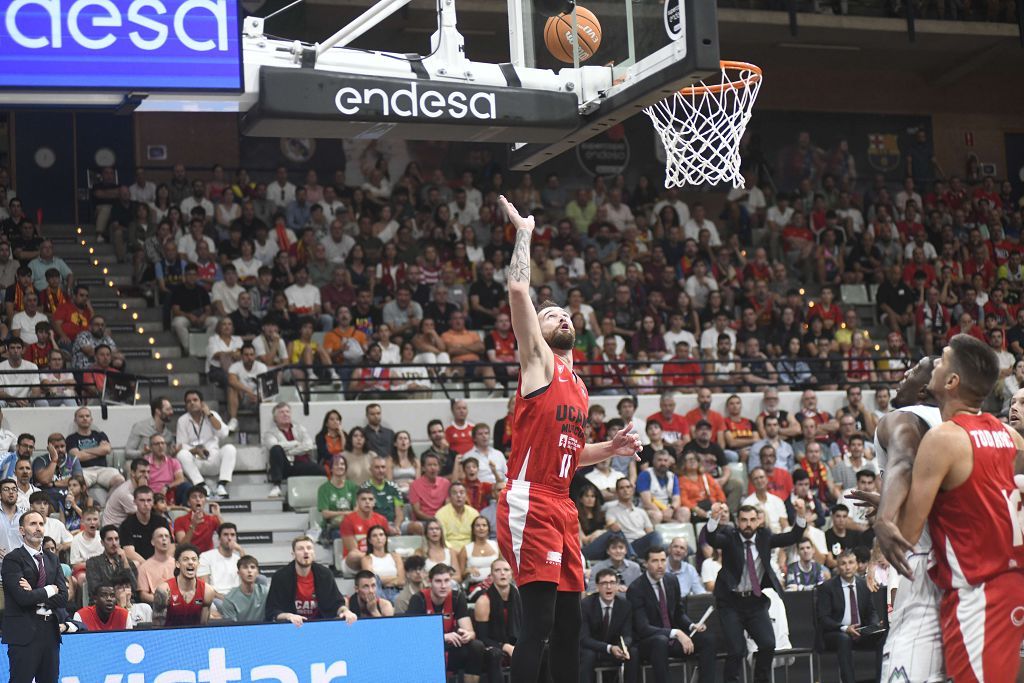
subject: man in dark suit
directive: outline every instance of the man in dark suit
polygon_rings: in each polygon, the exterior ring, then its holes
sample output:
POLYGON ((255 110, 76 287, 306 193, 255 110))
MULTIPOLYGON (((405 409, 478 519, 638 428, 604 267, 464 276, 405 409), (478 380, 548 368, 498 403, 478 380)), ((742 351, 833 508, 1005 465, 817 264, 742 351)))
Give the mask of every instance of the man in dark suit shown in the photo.
POLYGON ((715 583, 714 592, 727 649, 724 677, 726 683, 736 683, 746 654, 745 630, 758 646, 754 668, 754 683, 769 683, 775 647, 775 634, 769 614, 770 599, 762 592, 769 587, 781 596, 783 590, 771 566, 771 549, 791 546, 802 538, 806 525, 803 499, 794 502, 797 512, 796 525, 784 534, 774 534, 758 524, 758 509, 746 504, 738 509, 736 526, 723 526, 729 520, 729 509, 724 503, 713 504, 706 530, 707 542, 713 547, 722 550, 722 567, 715 583))
POLYGON ((627 598, 632 608, 634 636, 638 641, 641 658, 652 666, 656 683, 668 683, 668 658, 697 656, 700 672, 699 683, 714 683, 716 679, 716 645, 713 635, 707 631, 705 625, 697 626, 687 615, 681 600, 679 582, 673 577, 665 578, 667 563, 667 552, 663 546, 650 546, 645 551, 646 572, 632 582, 627 591, 627 598))
POLYGON ((640 654, 638 646, 633 643, 633 616, 630 604, 618 591, 618 574, 613 568, 599 570, 596 576, 597 593, 588 596, 582 600, 580 683, 591 683, 595 682, 595 668, 601 666, 623 666, 623 683, 635 683, 638 679, 640 654))
POLYGON ((68 593, 65 579, 57 557, 41 549, 46 520, 39 512, 29 511, 21 515, 19 525, 24 545, 7 553, 4 557, 1 569, 5 602, 2 627, 2 642, 7 645, 10 668, 10 683, 46 683, 57 683, 59 670, 59 649, 66 616, 68 593))
POLYGON ((863 629, 877 627, 880 620, 864 578, 857 575, 858 563, 855 553, 851 550, 845 550, 838 556, 838 575, 827 581, 817 588, 816 612, 825 650, 836 651, 842 683, 856 683, 853 662, 853 649, 875 651, 876 663, 875 680, 880 679, 884 632, 862 633, 863 629))

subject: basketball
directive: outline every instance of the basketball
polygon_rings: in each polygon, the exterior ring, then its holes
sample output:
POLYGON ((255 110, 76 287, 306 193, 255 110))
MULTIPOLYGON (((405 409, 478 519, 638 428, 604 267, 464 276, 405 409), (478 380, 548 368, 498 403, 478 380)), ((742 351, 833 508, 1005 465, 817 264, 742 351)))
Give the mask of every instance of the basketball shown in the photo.
MULTIPOLYGON (((574 63, 573 52, 574 37, 572 27, 572 13, 568 12, 549 17, 546 22, 544 32, 544 40, 548 50, 552 56, 562 62, 570 64, 574 63)), ((602 31, 600 23, 594 13, 581 6, 576 6, 576 12, 577 30, 581 40, 578 49, 578 57, 580 64, 586 61, 599 49, 602 38, 602 31)))

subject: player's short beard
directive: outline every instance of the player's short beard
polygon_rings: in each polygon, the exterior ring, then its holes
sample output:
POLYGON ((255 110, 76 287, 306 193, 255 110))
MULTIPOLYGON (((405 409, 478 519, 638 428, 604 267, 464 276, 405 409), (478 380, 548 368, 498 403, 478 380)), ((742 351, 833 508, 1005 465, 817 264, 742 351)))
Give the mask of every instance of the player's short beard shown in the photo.
POLYGON ((561 329, 557 329, 552 334, 548 342, 553 349, 561 351, 570 351, 574 348, 575 342, 575 335, 573 331, 566 331, 561 329))

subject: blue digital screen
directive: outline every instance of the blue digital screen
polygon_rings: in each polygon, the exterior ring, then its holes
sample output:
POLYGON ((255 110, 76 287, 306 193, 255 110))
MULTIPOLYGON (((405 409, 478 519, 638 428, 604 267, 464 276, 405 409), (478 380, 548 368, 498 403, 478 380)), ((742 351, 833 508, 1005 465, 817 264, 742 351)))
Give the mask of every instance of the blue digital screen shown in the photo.
MULTIPOLYGON (((295 683, 445 683, 442 618, 436 617, 365 619, 348 626, 344 621, 310 622, 298 628, 290 624, 279 624, 89 633, 65 636, 60 651, 60 683, 109 683, 113 681, 135 683, 219 683, 265 681, 295 683)), ((0 646, 0 681, 9 678, 6 646, 0 646)))
POLYGON ((188 91, 237 90, 241 88, 241 49, 238 0, 0 0, 0 88, 25 88, 120 90, 177 90, 188 91))

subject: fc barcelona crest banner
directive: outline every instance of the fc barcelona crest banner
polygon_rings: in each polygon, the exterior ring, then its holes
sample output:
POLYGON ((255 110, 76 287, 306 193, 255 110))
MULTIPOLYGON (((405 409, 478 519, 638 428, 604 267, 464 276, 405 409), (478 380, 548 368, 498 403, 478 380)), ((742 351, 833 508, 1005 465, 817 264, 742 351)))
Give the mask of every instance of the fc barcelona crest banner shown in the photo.
POLYGON ((868 161, 875 170, 885 173, 892 171, 900 164, 901 156, 898 135, 893 133, 868 133, 867 155, 868 161))

